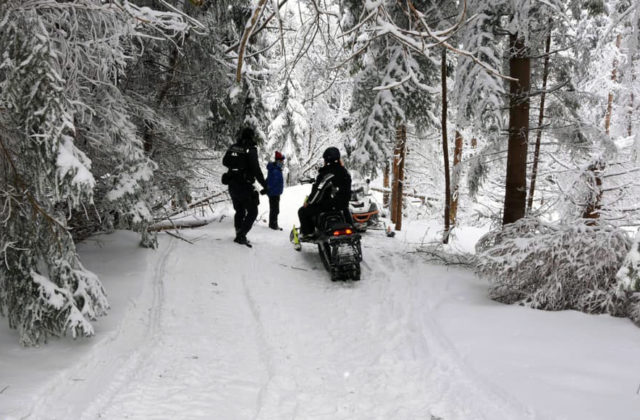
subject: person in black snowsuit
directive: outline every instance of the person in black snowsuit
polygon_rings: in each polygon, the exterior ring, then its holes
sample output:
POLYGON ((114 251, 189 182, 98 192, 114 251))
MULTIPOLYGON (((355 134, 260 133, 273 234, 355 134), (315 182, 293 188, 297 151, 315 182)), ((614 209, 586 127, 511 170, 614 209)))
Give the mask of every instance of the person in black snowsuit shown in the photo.
POLYGON ((340 153, 338 149, 334 147, 328 147, 323 154, 324 166, 319 171, 318 175, 313 185, 311 193, 304 205, 298 212, 300 223, 300 230, 304 239, 314 235, 316 218, 320 213, 331 210, 341 210, 345 215, 347 221, 351 220, 348 207, 351 193, 351 178, 348 172, 344 167, 340 159, 340 153))
POLYGON ((234 223, 236 234, 234 242, 251 246, 246 237, 258 215, 259 196, 253 185, 257 181, 263 188, 260 194, 265 194, 267 190, 267 185, 259 164, 254 132, 252 128, 247 127, 242 130, 238 141, 228 149, 223 159, 223 164, 230 169, 223 177, 223 183, 227 183, 235 212, 234 223))

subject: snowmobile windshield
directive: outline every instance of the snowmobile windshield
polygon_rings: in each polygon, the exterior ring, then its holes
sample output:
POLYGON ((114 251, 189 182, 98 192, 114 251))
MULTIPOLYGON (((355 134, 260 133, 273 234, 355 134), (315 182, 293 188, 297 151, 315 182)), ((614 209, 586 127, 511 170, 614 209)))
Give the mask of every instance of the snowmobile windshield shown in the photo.
POLYGON ((353 201, 358 201, 360 200, 360 196, 364 191, 363 187, 357 187, 357 188, 351 190, 351 196, 350 200, 353 201))

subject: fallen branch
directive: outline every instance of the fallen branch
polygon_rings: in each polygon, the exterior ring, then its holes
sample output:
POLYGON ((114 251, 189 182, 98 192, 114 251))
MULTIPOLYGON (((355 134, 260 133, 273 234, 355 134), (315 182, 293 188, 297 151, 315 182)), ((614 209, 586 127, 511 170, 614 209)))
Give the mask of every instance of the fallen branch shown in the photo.
POLYGON ((184 241, 188 243, 193 245, 195 243, 191 241, 190 241, 179 235, 173 233, 169 231, 164 232, 171 236, 184 241))
POLYGON ((198 200, 188 205, 186 209, 179 209, 167 215, 166 217, 156 220, 156 222, 175 216, 183 212, 205 204, 214 204, 230 200, 228 196, 226 199, 216 201, 212 203, 210 201, 214 198, 218 197, 222 195, 228 195, 228 191, 221 191, 214 194, 198 200))
MULTIPOLYGON (((416 198, 421 200, 423 204, 427 201, 437 201, 437 199, 423 195, 420 195, 412 193, 407 193, 403 192, 403 196, 412 198, 416 198)), ((390 193, 391 189, 390 188, 386 188, 370 187, 371 190, 383 193, 390 193)))
POLYGON ((470 254, 455 254, 445 251, 443 247, 438 245, 434 246, 420 247, 410 253, 416 253, 425 255, 427 257, 427 261, 433 262, 445 265, 456 265, 466 267, 470 267, 474 266, 475 256, 470 254))
POLYGON ((209 224, 214 220, 204 220, 190 223, 185 223, 181 224, 181 223, 169 225, 151 226, 146 231, 153 232, 159 232, 168 230, 173 229, 173 230, 188 229, 196 228, 204 226, 209 224))
POLYGON ((236 82, 239 83, 241 82, 242 69, 246 45, 249 39, 249 37, 255 28, 259 17, 262 13, 266 0, 260 0, 254 11, 252 16, 245 26, 244 31, 239 47, 238 56, 238 60, 236 72, 236 82))

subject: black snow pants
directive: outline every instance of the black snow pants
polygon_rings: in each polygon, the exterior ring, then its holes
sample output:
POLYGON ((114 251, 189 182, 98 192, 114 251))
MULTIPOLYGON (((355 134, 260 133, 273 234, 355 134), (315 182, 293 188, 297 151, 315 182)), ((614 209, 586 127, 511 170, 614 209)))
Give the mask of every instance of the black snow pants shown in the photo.
POLYGON ((279 213, 280 195, 276 196, 269 196, 270 211, 269 216, 269 228, 278 228, 278 217, 279 213))
POLYGON ((310 235, 314 233, 315 229, 315 223, 317 216, 324 210, 319 206, 311 204, 305 207, 301 207, 298 212, 300 223, 300 230, 303 235, 310 235))
POLYGON ((229 191, 235 212, 234 223, 237 237, 244 236, 251 230, 252 226, 258 215, 259 195, 250 183, 242 182, 229 184, 229 191))

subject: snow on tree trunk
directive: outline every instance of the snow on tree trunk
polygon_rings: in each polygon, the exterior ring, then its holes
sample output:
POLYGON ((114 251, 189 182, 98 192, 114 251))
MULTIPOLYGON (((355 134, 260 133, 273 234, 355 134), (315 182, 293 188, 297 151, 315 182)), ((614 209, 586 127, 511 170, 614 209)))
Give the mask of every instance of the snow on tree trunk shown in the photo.
POLYGON ((629 251, 624 260, 621 267, 616 274, 616 278, 619 283, 621 289, 626 292, 640 292, 640 229, 637 233, 629 251))
POLYGON ((242 70, 244 58, 245 53, 247 44, 250 36, 256 26, 259 17, 262 13, 264 7, 266 3, 266 0, 260 0, 258 4, 253 11, 250 18, 246 23, 238 50, 238 59, 236 71, 236 81, 239 85, 242 79, 242 70))
POLYGON ((384 188, 383 197, 383 207, 388 208, 390 203, 389 204, 390 198, 388 190, 390 186, 390 183, 389 164, 387 160, 385 163, 383 174, 383 190, 384 188))
MULTIPOLYGON (((607 135, 611 134, 610 133, 610 126, 612 114, 612 109, 614 96, 613 92, 609 92, 608 96, 606 113, 605 114, 605 120, 604 124, 607 135)), ((612 68, 611 79, 614 83, 617 81, 617 73, 618 61, 616 57, 613 62, 612 68)), ((619 50, 622 38, 620 33, 616 38, 616 50, 619 50)))
POLYGON ((605 162, 601 159, 599 159, 589 166, 585 174, 587 178, 587 193, 585 199, 585 207, 582 217, 587 220, 587 224, 594 225, 600 217, 600 215, 603 191, 602 185, 603 181, 602 174, 605 168, 605 162))

